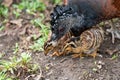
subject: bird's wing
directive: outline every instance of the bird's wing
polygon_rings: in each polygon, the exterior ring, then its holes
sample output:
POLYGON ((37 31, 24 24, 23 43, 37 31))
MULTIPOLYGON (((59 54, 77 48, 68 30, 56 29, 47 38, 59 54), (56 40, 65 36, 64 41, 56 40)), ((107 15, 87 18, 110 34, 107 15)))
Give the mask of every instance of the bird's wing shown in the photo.
POLYGON ((120 0, 112 0, 114 6, 119 10, 120 10, 120 0))

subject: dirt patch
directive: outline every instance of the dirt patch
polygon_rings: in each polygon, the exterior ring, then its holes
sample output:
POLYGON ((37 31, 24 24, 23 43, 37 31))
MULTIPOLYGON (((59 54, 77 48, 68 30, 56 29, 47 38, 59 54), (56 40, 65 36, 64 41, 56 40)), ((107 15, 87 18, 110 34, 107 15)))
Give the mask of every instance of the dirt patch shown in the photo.
MULTIPOLYGON (((120 40, 116 39, 114 44, 112 44, 111 39, 111 35, 107 33, 106 34, 105 39, 99 51, 99 53, 103 56, 101 57, 96 57, 94 60, 92 57, 76 58, 72 58, 71 55, 58 57, 51 57, 50 55, 46 56, 44 54, 41 50, 41 52, 35 52, 31 51, 33 59, 34 62, 39 64, 39 65, 41 68, 42 72, 42 76, 41 80, 120 80, 120 50, 119 50, 115 52, 111 55, 110 56, 109 51, 114 51, 115 49, 116 48, 120 47, 120 40), (113 58, 113 56, 114 55, 117 57, 113 58)), ((3 53, 3 52, 6 53, 6 57, 8 58, 13 52, 13 48, 15 47, 15 43, 19 43, 19 44, 21 51, 28 52, 28 46, 32 44, 34 42, 31 40, 32 36, 30 35, 40 35, 39 33, 39 29, 33 26, 29 21, 35 17, 38 17, 38 14, 37 16, 33 16, 25 14, 24 13, 24 12, 20 14, 24 14, 19 18, 23 20, 19 22, 19 23, 15 21, 14 16, 9 17, 9 21, 8 22, 5 26, 5 30, 0 32, 0 52, 3 53)), ((48 23, 49 19, 49 15, 51 11, 53 6, 50 4, 46 2, 49 6, 48 5, 48 10, 45 11, 46 19, 44 22, 48 23)), ((120 25, 120 20, 116 23, 120 25)), ((23 77, 21 80, 25 80, 23 77)))

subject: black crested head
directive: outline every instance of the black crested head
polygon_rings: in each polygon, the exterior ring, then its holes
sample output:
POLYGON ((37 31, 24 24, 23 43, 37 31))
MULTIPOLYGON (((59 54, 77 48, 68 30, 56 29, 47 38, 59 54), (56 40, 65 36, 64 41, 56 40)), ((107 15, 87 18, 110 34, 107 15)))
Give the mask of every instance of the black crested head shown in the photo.
POLYGON ((50 20, 52 34, 51 37, 50 41, 52 42, 56 42, 62 37, 69 31, 70 31, 71 28, 80 26, 84 21, 83 18, 85 17, 81 14, 82 15, 78 15, 77 11, 75 11, 75 9, 73 7, 61 5, 62 6, 59 6, 57 5, 54 9, 52 14, 51 12, 51 22, 50 20))
POLYGON ((51 25, 54 24, 54 23, 60 16, 64 16, 66 14, 73 14, 75 12, 73 8, 72 10, 72 7, 63 5, 56 5, 56 7, 54 7, 53 11, 50 15, 51 17, 51 25))

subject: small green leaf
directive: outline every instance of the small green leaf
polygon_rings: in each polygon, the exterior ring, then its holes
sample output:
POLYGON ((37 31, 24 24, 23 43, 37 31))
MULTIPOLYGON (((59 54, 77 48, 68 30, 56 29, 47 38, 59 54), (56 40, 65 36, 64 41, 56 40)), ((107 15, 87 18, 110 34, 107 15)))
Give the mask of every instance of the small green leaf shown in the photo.
POLYGON ((113 55, 111 59, 113 60, 119 57, 117 56, 119 55, 113 55))

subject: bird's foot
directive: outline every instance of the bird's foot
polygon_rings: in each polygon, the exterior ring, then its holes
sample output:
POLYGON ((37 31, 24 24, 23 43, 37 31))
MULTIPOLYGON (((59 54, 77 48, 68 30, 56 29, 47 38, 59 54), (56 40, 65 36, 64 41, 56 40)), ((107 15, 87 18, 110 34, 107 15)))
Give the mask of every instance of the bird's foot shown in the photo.
POLYGON ((90 56, 94 58, 99 57, 103 57, 103 56, 97 53, 98 49, 92 49, 83 53, 87 55, 85 56, 90 56))
POLYGON ((87 55, 94 57, 92 58, 96 58, 97 54, 97 52, 95 51, 92 53, 87 55))
POLYGON ((112 50, 108 49, 105 51, 110 55, 114 55, 112 54, 119 53, 120 51, 120 44, 116 46, 115 49, 112 50))
POLYGON ((106 30, 108 31, 107 32, 111 33, 112 35, 112 43, 116 42, 115 41, 115 38, 120 39, 120 27, 116 26, 113 21, 114 20, 110 20, 110 24, 111 28, 106 30))
POLYGON ((51 56, 53 57, 54 56, 60 56, 60 54, 56 51, 54 52, 53 53, 51 56))
POLYGON ((73 58, 79 58, 77 57, 81 58, 85 55, 81 53, 77 54, 73 54, 72 57, 73 58))
POLYGON ((115 41, 115 38, 120 39, 120 29, 115 29, 113 28, 106 30, 112 34, 112 43, 116 42, 115 41))

